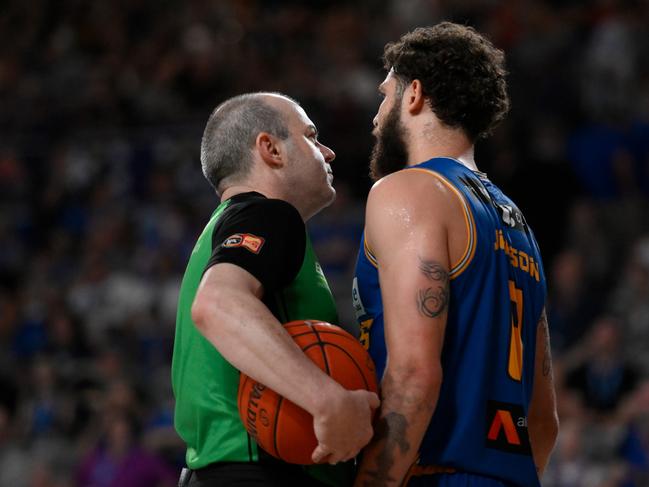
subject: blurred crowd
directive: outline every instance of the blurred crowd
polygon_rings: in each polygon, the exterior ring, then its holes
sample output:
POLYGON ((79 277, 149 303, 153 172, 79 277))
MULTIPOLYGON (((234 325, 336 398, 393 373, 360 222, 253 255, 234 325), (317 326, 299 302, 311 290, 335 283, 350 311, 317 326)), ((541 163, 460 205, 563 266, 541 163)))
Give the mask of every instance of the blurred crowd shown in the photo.
POLYGON ((561 424, 559 441, 543 484, 552 487, 649 487, 649 35, 649 5, 641 0, 389 0, 332 1, 221 0, 8 1, 0 9, 0 487, 173 487, 183 460, 183 445, 173 431, 173 403, 169 374, 177 294, 184 267, 195 240, 218 201, 200 172, 199 147, 203 126, 212 109, 226 97, 246 91, 277 90, 297 98, 317 124, 323 141, 336 151, 337 202, 308 224, 314 244, 339 302, 342 324, 353 330, 350 284, 363 217, 372 118, 379 103, 376 88, 384 75, 380 61, 383 45, 411 28, 447 19, 475 26, 506 51, 513 111, 492 139, 478 143, 477 164, 518 203, 536 233, 543 252, 549 287, 548 311, 554 350, 561 424))

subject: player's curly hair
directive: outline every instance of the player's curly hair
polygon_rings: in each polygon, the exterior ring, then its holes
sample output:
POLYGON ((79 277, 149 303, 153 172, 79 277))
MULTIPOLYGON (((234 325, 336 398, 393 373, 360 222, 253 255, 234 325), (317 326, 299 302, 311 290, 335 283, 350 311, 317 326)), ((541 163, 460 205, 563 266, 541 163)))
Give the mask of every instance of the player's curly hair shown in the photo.
POLYGON ((446 125, 454 128, 461 127, 472 141, 488 136, 504 117, 509 108, 509 99, 507 95, 503 52, 493 46, 491 42, 470 27, 448 22, 442 22, 432 27, 418 28, 402 36, 398 42, 389 43, 385 46, 383 58, 385 68, 394 70, 398 80, 408 83, 416 79, 420 80, 423 92, 436 116, 446 125))

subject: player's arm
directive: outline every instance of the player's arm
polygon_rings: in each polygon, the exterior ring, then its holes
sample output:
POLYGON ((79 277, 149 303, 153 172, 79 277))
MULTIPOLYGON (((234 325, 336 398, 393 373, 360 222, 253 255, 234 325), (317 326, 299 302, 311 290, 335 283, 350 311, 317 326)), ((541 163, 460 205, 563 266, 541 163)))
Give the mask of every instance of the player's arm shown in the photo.
POLYGON ((449 194, 428 179, 408 171, 387 177, 372 188, 367 205, 366 238, 378 261, 381 292, 384 310, 385 336, 388 356, 387 364, 381 384, 381 399, 380 416, 375 426, 375 436, 363 453, 362 463, 356 480, 356 486, 399 486, 413 462, 417 459, 419 447, 436 406, 442 379, 441 354, 447 317, 449 298, 449 258, 447 228, 444 222, 446 216, 457 208, 449 208, 449 194))
POLYGON ((543 309, 537 328, 534 382, 532 397, 528 414, 528 430, 535 464, 540 478, 544 471, 558 434, 559 425, 556 402, 548 324, 545 309, 543 309))
POLYGON ((333 462, 351 458, 368 442, 372 434, 371 409, 379 404, 375 394, 364 391, 347 391, 318 368, 300 349, 262 301, 264 294, 291 282, 299 270, 304 254, 304 225, 295 209, 276 203, 268 203, 258 211, 253 209, 250 216, 240 218, 227 233, 220 235, 221 241, 231 233, 240 234, 248 232, 265 239, 259 249, 242 246, 216 245, 211 265, 204 274, 192 307, 192 318, 198 329, 234 367, 269 387, 314 415, 314 425, 319 444, 313 455, 315 461, 327 460, 333 462))

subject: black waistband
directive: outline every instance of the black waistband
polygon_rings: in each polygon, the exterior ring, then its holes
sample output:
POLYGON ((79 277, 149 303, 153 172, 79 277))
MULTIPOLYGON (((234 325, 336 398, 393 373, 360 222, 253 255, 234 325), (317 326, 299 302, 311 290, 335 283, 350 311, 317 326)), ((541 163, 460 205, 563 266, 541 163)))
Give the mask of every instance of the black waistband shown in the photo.
POLYGON ((199 469, 191 471, 191 476, 200 482, 207 481, 211 484, 220 479, 230 481, 242 479, 255 479, 257 485, 265 484, 286 487, 326 487, 325 485, 308 475, 301 465, 290 464, 276 460, 275 462, 221 462, 213 463, 199 469))

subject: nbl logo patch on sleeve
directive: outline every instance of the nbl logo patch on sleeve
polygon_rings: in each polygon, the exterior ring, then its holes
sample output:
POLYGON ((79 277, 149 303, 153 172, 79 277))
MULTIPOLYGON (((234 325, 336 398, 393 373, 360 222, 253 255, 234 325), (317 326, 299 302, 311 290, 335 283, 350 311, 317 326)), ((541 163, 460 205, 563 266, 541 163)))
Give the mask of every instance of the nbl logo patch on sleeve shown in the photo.
POLYGON ((515 404, 492 401, 488 401, 486 423, 486 447, 496 449, 507 452, 527 455, 531 455, 531 447, 529 441, 527 419, 522 406, 515 404))
POLYGON ((238 233, 226 238, 222 244, 222 247, 227 248, 235 248, 242 247, 255 254, 259 253, 266 239, 250 234, 238 233))

